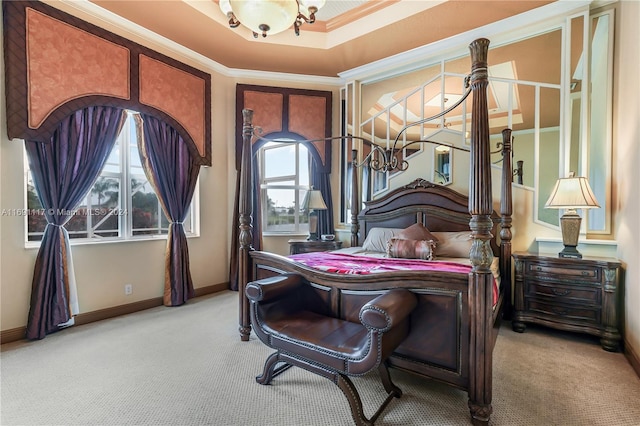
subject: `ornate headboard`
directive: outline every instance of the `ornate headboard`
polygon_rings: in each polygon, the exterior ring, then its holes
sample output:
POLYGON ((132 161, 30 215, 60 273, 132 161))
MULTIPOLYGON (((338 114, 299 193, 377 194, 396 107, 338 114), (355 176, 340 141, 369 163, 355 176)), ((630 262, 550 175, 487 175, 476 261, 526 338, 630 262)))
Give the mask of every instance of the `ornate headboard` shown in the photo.
MULTIPOLYGON (((421 179, 417 179, 409 184, 394 190, 383 197, 372 201, 365 202, 365 207, 358 216, 360 231, 358 238, 359 245, 361 245, 369 231, 374 227, 391 228, 405 228, 415 223, 421 223, 432 232, 443 232, 470 231, 469 222, 471 218, 468 209, 468 197, 447 187, 421 179)), ((499 214, 494 211, 492 215, 493 225, 492 233, 494 237, 491 242, 494 254, 499 255, 499 246, 496 242, 498 232, 499 214)))

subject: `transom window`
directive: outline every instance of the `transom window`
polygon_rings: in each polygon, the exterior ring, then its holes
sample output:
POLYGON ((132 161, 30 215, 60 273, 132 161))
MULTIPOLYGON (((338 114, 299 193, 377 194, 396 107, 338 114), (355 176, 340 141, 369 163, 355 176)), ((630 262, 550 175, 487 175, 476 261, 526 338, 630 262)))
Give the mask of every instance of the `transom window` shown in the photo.
MULTIPOLYGON (((137 129, 133 117, 135 113, 129 112, 123 128, 100 175, 83 201, 71 214, 71 219, 64 225, 72 241, 100 241, 138 239, 144 237, 163 236, 168 233, 169 222, 162 210, 158 198, 146 177, 140 159, 137 143, 137 129)), ((41 241, 47 223, 42 206, 38 198, 25 155, 26 168, 27 227, 27 241, 41 241)), ((196 189, 191 207, 183 224, 187 235, 194 235, 195 211, 194 206, 197 205, 198 193, 196 189)))
POLYGON ((278 141, 266 143, 259 151, 261 186, 261 208, 263 228, 263 233, 302 234, 308 233, 308 216, 302 204, 305 194, 310 188, 309 172, 311 158, 307 149, 302 143, 291 143, 294 139, 279 139, 278 141))

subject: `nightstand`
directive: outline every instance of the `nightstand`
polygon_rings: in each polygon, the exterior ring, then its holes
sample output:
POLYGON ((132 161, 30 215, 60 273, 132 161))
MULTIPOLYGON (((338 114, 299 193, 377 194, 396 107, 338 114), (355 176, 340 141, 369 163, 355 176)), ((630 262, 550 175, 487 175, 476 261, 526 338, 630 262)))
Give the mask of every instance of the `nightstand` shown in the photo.
POLYGON ((342 242, 334 240, 335 241, 325 241, 319 240, 315 241, 311 241, 304 239, 292 239, 288 241, 290 248, 290 254, 297 254, 315 252, 330 251, 340 249, 342 246, 342 242))
POLYGON ((620 339, 618 309, 620 305, 619 290, 620 263, 617 259, 607 258, 585 257, 581 259, 572 259, 526 253, 515 253, 514 309, 512 327, 515 332, 524 332, 527 322, 540 324, 562 330, 586 333, 598 336, 604 350, 618 351, 620 339))

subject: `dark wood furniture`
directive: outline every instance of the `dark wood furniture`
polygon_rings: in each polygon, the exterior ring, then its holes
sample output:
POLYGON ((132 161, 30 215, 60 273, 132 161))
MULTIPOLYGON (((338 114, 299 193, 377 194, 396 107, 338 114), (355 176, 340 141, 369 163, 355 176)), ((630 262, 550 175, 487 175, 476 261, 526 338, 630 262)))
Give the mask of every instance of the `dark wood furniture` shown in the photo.
POLYGON ((322 241, 324 240, 311 241, 304 239, 291 239, 288 241, 290 249, 290 255, 305 253, 337 250, 342 247, 342 242, 337 240, 331 241, 322 241))
MULTIPOLYGON (((246 284, 252 280, 293 273, 302 276, 309 285, 309 292, 338 318, 350 318, 366 303, 378 295, 395 288, 406 288, 418 296, 418 305, 410 317, 411 328, 408 336, 388 359, 390 366, 447 383, 467 391, 472 423, 487 424, 491 415, 493 350, 503 309, 509 310, 511 282, 511 230, 512 198, 511 131, 503 130, 500 216, 493 210, 487 95, 488 78, 487 67, 488 39, 479 39, 470 44, 471 59, 470 90, 473 97, 471 131, 469 195, 465 196, 445 187, 420 180, 368 204, 361 214, 353 207, 351 218, 351 246, 359 245, 372 227, 405 227, 420 221, 432 231, 470 231, 472 242, 469 258, 473 270, 467 274, 440 272, 399 271, 365 275, 334 274, 312 269, 285 257, 251 249, 252 180, 251 141, 254 136, 251 110, 243 110, 243 153, 240 171, 239 228, 239 329, 242 340, 249 340, 251 329, 248 300, 245 294, 246 284), (500 258, 501 291, 495 307, 493 301, 493 277, 490 267, 495 255, 500 258)), ((351 206, 360 206, 357 166, 353 167, 351 206)), ((355 165, 357 156, 355 152, 351 155, 355 165)))
POLYGON ((408 316, 417 305, 417 298, 410 290, 396 288, 384 293, 362 306, 354 317, 345 318, 335 317, 330 306, 325 306, 308 291, 312 288, 299 274, 287 274, 251 282, 247 285, 246 294, 251 303, 251 316, 255 333, 264 344, 277 350, 266 359, 263 373, 255 379, 258 383, 267 385, 280 373, 294 365, 329 379, 340 388, 348 400, 356 426, 372 425, 391 400, 402 395, 401 391, 391 380, 386 360, 409 332, 408 316), (388 396, 369 420, 365 415, 360 395, 348 376, 361 376, 377 368, 388 396))
POLYGON ((586 333, 599 336, 603 349, 610 351, 617 351, 621 340, 619 329, 620 319, 617 311, 620 305, 619 280, 621 263, 616 259, 587 257, 580 259, 560 258, 553 255, 543 255, 524 253, 514 253, 515 269, 514 308, 512 327, 514 331, 524 332, 527 322, 540 324, 562 330, 586 333))

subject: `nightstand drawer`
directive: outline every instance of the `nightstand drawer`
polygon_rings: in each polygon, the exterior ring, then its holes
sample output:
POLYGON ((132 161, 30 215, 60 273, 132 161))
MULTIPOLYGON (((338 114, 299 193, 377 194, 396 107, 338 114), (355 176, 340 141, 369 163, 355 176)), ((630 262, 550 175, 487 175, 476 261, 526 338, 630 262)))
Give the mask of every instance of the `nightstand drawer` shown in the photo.
POLYGON ((549 282, 541 282, 530 280, 526 280, 526 292, 527 296, 543 296, 553 298, 554 302, 563 303, 573 303, 599 305, 601 302, 601 290, 599 287, 579 286, 564 286, 549 282))
POLYGON ((591 323, 596 324, 600 323, 601 311, 596 307, 592 308, 581 306, 573 306, 561 305, 553 303, 549 303, 535 299, 527 299, 526 306, 527 311, 533 312, 564 321, 578 321, 584 323, 591 323))
POLYGON ((617 309, 621 306, 620 293, 618 288, 622 264, 616 259, 600 257, 564 258, 554 256, 526 253, 513 253, 515 265, 512 330, 523 333, 528 322, 536 323, 563 330, 589 333, 600 337, 601 346, 608 351, 617 351, 622 337, 619 331, 620 319, 617 309))
POLYGON ((600 282, 601 278, 600 273, 601 268, 595 267, 584 267, 583 265, 573 268, 566 266, 561 267, 541 264, 533 262, 527 262, 527 271, 524 273, 531 273, 540 276, 548 275, 554 279, 578 280, 583 281, 600 282))

